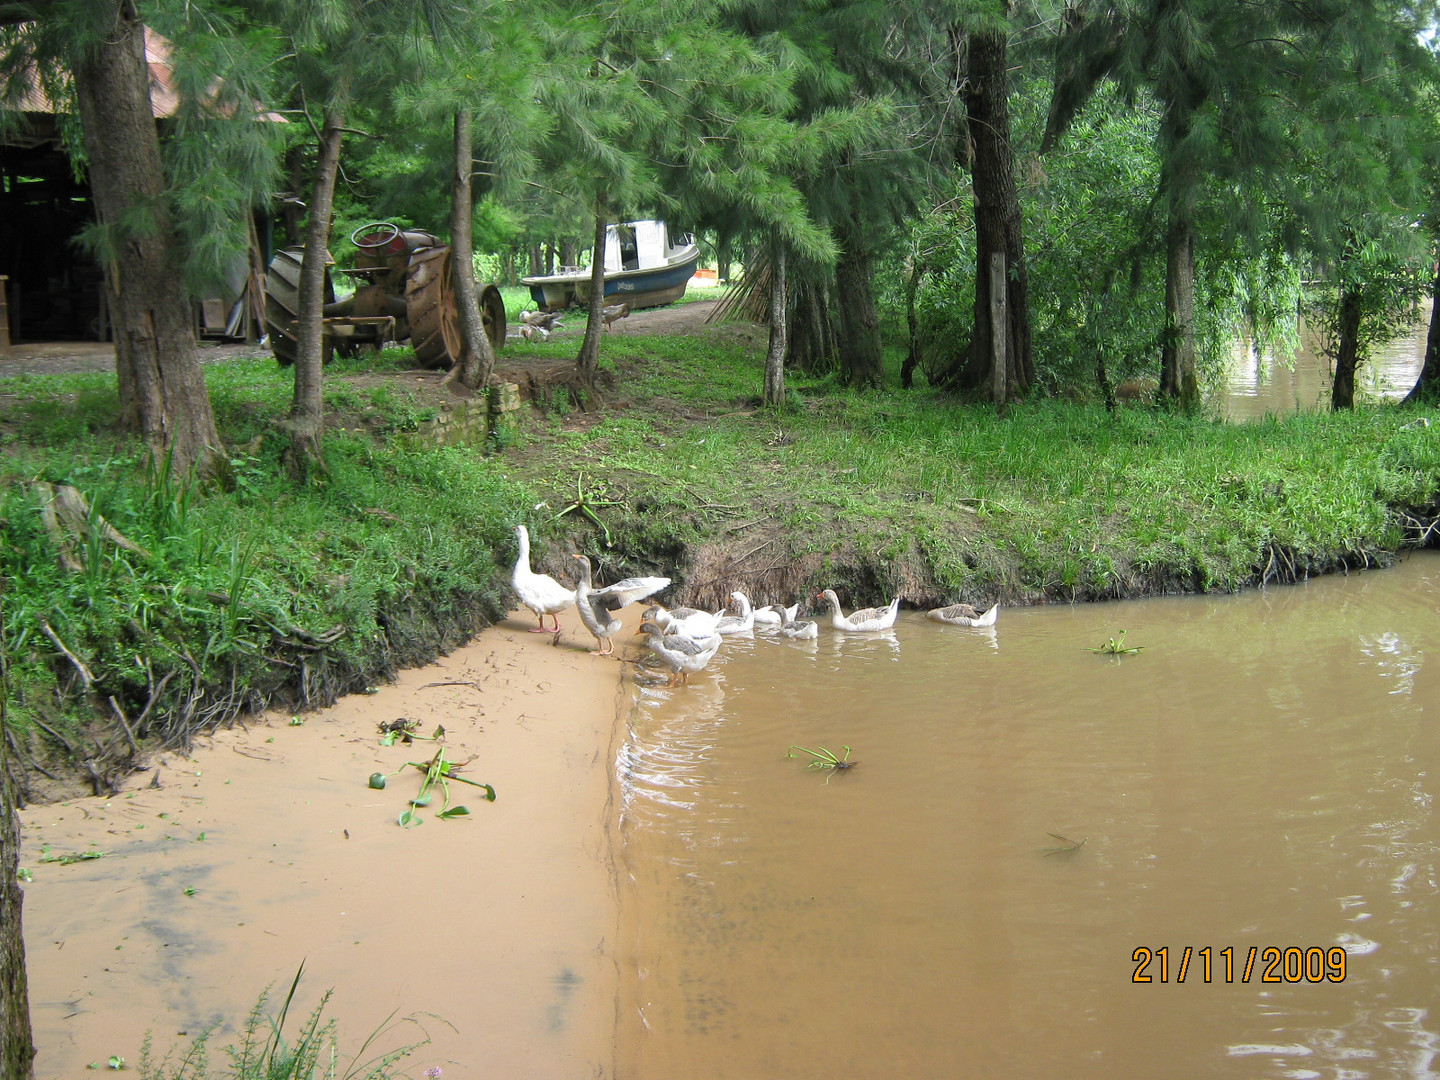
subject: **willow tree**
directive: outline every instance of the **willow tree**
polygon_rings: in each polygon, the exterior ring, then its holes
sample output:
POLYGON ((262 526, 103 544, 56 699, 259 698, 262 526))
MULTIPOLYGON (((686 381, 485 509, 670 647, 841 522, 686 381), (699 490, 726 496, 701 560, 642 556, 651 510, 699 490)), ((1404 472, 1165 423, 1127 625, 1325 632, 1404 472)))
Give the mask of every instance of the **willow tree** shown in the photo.
POLYGON ((1428 327, 1426 345, 1421 368, 1415 383, 1405 397, 1405 402, 1432 405, 1440 401, 1440 260, 1436 260, 1436 269, 1431 288, 1431 315, 1428 327))
POLYGON ((1359 53, 1388 46, 1398 9, 1334 0, 1261 0, 1241 6, 1227 0, 1142 0, 1132 3, 1099 0, 1071 5, 1057 48, 1056 77, 1045 144, 1052 146, 1101 81, 1113 79, 1130 101, 1147 94, 1160 108, 1155 140, 1160 175, 1155 196, 1166 259, 1165 328, 1161 344, 1160 395, 1185 410, 1200 404, 1196 368, 1195 289, 1199 212, 1207 197, 1224 195, 1232 214, 1231 230, 1244 231, 1244 219, 1269 197, 1284 200, 1295 171, 1295 133, 1310 123, 1308 111, 1321 93, 1342 98, 1360 86, 1350 65, 1359 53))

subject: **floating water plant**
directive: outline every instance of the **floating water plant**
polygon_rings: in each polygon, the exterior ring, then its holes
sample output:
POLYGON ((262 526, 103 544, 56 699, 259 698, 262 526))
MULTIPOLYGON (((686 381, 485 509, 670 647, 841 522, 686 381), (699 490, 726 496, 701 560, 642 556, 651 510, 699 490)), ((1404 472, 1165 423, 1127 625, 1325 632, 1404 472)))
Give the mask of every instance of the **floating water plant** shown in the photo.
POLYGON ((796 757, 800 754, 808 755, 811 759, 806 768, 833 771, 847 770, 856 766, 860 762, 848 760, 852 748, 842 744, 843 756, 837 756, 824 747, 813 749, 791 744, 786 757, 796 757))
POLYGON ((381 735, 381 746, 390 746, 396 742, 409 743, 415 740, 438 741, 445 735, 444 725, 439 725, 431 735, 427 736, 418 733, 419 720, 401 718, 391 721, 378 723, 378 728, 381 735))
POLYGON ((1138 654, 1144 646, 1125 646, 1126 631, 1121 630, 1118 637, 1111 637, 1100 647, 1088 650, 1095 654, 1112 655, 1129 655, 1138 654))
POLYGON ((72 865, 76 863, 98 859, 105 857, 108 853, 94 849, 80 852, 53 853, 48 845, 43 845, 39 861, 43 863, 57 863, 61 865, 72 865))
POLYGON ((420 790, 410 802, 410 806, 398 816, 398 824, 406 829, 423 823, 423 818, 415 811, 430 805, 433 800, 433 789, 438 787, 442 795, 442 808, 435 816, 442 819, 468 816, 470 812, 465 805, 450 806, 449 782, 453 780, 483 789, 486 801, 495 801, 496 793, 492 786, 456 774, 472 761, 473 757, 464 762, 447 761, 445 748, 440 747, 428 762, 408 762, 393 774, 373 773, 367 781, 372 789, 384 789, 390 776, 399 775, 408 768, 418 769, 426 775, 420 790))

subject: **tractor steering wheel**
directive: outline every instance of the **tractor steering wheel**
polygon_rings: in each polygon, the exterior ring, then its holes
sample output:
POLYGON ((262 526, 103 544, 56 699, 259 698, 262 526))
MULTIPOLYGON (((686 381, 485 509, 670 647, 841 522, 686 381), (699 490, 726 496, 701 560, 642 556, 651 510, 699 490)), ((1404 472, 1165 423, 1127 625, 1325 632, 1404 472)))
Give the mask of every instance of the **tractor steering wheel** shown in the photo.
POLYGON ((388 244, 400 235, 401 229, 391 222, 377 221, 363 225, 352 232, 350 239, 357 248, 369 250, 380 248, 388 244), (381 230, 381 239, 363 243, 360 237, 372 228, 381 230))

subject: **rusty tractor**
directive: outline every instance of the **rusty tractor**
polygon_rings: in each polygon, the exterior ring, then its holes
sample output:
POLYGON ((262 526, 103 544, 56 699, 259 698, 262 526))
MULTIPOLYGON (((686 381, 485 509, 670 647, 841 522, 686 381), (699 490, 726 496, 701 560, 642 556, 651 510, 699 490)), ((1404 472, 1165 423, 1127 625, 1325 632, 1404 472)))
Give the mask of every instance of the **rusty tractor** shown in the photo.
MULTIPOLYGON (((375 222, 357 228, 350 236, 358 251, 355 269, 336 271, 357 277, 357 286, 352 296, 336 302, 331 270, 333 259, 326 254, 323 356, 328 360, 333 351, 349 354, 363 345, 380 346, 388 342, 410 340, 421 366, 431 369, 449 369, 461 355, 461 334, 450 247, 423 230, 403 230, 389 222, 375 222)), ((270 263, 266 286, 266 321, 272 350, 280 365, 293 365, 297 350, 298 295, 303 247, 280 250, 270 263)), ((481 287, 479 298, 485 332, 495 350, 503 346, 506 335, 506 315, 500 291, 492 284, 481 287)))

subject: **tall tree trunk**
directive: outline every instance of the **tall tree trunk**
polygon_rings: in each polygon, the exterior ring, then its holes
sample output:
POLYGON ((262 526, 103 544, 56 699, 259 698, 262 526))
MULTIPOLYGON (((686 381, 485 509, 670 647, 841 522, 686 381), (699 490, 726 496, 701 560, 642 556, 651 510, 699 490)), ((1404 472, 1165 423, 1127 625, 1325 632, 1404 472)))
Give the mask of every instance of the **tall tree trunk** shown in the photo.
POLYGON ((452 179, 451 228, 451 275, 458 309, 462 342, 461 356, 447 379, 455 379, 475 392, 482 389, 489 380, 495 361, 495 354, 484 328, 473 269, 473 199, 472 188, 473 156, 470 111, 463 109, 456 112, 454 124, 454 174, 452 179))
POLYGON ((309 214, 297 296, 297 343, 294 393, 288 422, 291 440, 285 457, 291 475, 300 483, 326 471, 323 456, 323 366, 330 348, 323 328, 324 286, 334 193, 342 143, 343 115, 332 108, 325 112, 309 214))
MULTIPOLYGON (((1004 334, 1007 396, 1019 398, 1027 392, 1034 378, 1028 305, 1028 274, 1024 257, 1023 226, 1015 180, 1008 111, 1007 40, 1005 31, 981 31, 968 34, 955 26, 950 31, 953 46, 965 62, 957 64, 957 88, 966 105, 970 171, 974 195, 977 253, 973 332, 963 371, 953 383, 962 389, 990 389, 992 373, 991 282, 989 270, 994 252, 1004 253, 1006 270, 1004 334)), ((1010 3, 1003 4, 1008 16, 1010 3)))
POLYGON ((1195 362, 1194 289, 1195 264, 1193 228, 1182 213, 1172 209, 1167 235, 1167 266, 1165 300, 1165 327, 1158 394, 1161 399, 1170 401, 1184 411, 1194 411, 1200 404, 1195 362))
POLYGON ((1437 272, 1432 291, 1432 308, 1423 363, 1415 384, 1404 399, 1405 403, 1421 403, 1432 404, 1440 400, 1440 268, 1437 272))
POLYGON ((818 277, 813 270, 807 273, 788 273, 788 290, 791 295, 790 311, 794 313, 787 326, 788 334, 786 365, 813 375, 824 375, 836 369, 838 351, 833 316, 835 309, 832 272, 824 271, 818 277))
POLYGON ((608 201, 603 189, 597 186, 595 206, 594 238, 590 282, 590 293, 586 331, 576 362, 576 368, 579 381, 584 387, 593 389, 599 356, 600 334, 603 327, 605 246, 608 209, 608 201))
POLYGON ((878 326, 878 314, 873 285, 873 259, 856 214, 852 213, 848 222, 840 231, 841 252, 835 267, 840 328, 839 349, 842 380, 849 386, 860 388, 879 387, 883 380, 882 354, 878 326))
POLYGON ((914 371, 923 364, 923 348, 920 341, 918 317, 916 307, 916 298, 922 274, 922 261, 918 251, 913 254, 905 291, 907 334, 907 354, 901 369, 901 384, 904 389, 912 388, 914 371))
POLYGON ((282 205, 281 213, 287 245, 297 245, 303 243, 302 231, 304 205, 301 197, 305 187, 305 147, 299 143, 288 149, 285 154, 285 167, 289 180, 291 192, 282 205))
POLYGON ((786 253, 783 243, 778 241, 772 246, 769 307, 770 321, 769 344, 766 360, 763 401, 766 406, 781 408, 785 402, 784 367, 788 336, 787 319, 786 253))
POLYGON ((1345 282, 1341 288, 1335 368, 1332 389, 1332 410, 1353 409, 1355 392, 1355 375, 1360 362, 1359 349, 1359 338, 1362 315, 1362 299, 1361 288, 1357 283, 1345 282))
POLYGON ((113 323, 122 424, 141 435, 158 462, 168 458, 176 476, 208 474, 220 461, 220 440, 196 351, 190 304, 179 277, 176 236, 166 201, 158 135, 151 108, 148 66, 145 59, 144 29, 132 0, 119 0, 105 16, 114 20, 103 40, 74 70, 74 82, 97 217, 107 236, 101 254, 113 323))
POLYGON ((8 644, 0 630, 0 1075, 10 1080, 33 1080, 33 1060, 35 1052, 30 1021, 25 951, 22 927, 23 894, 18 879, 20 836, 15 793, 12 781, 8 739, 9 663, 8 644))
POLYGON ((564 268, 578 266, 578 244, 572 240, 562 240, 560 246, 560 269, 556 272, 563 272, 564 268))

